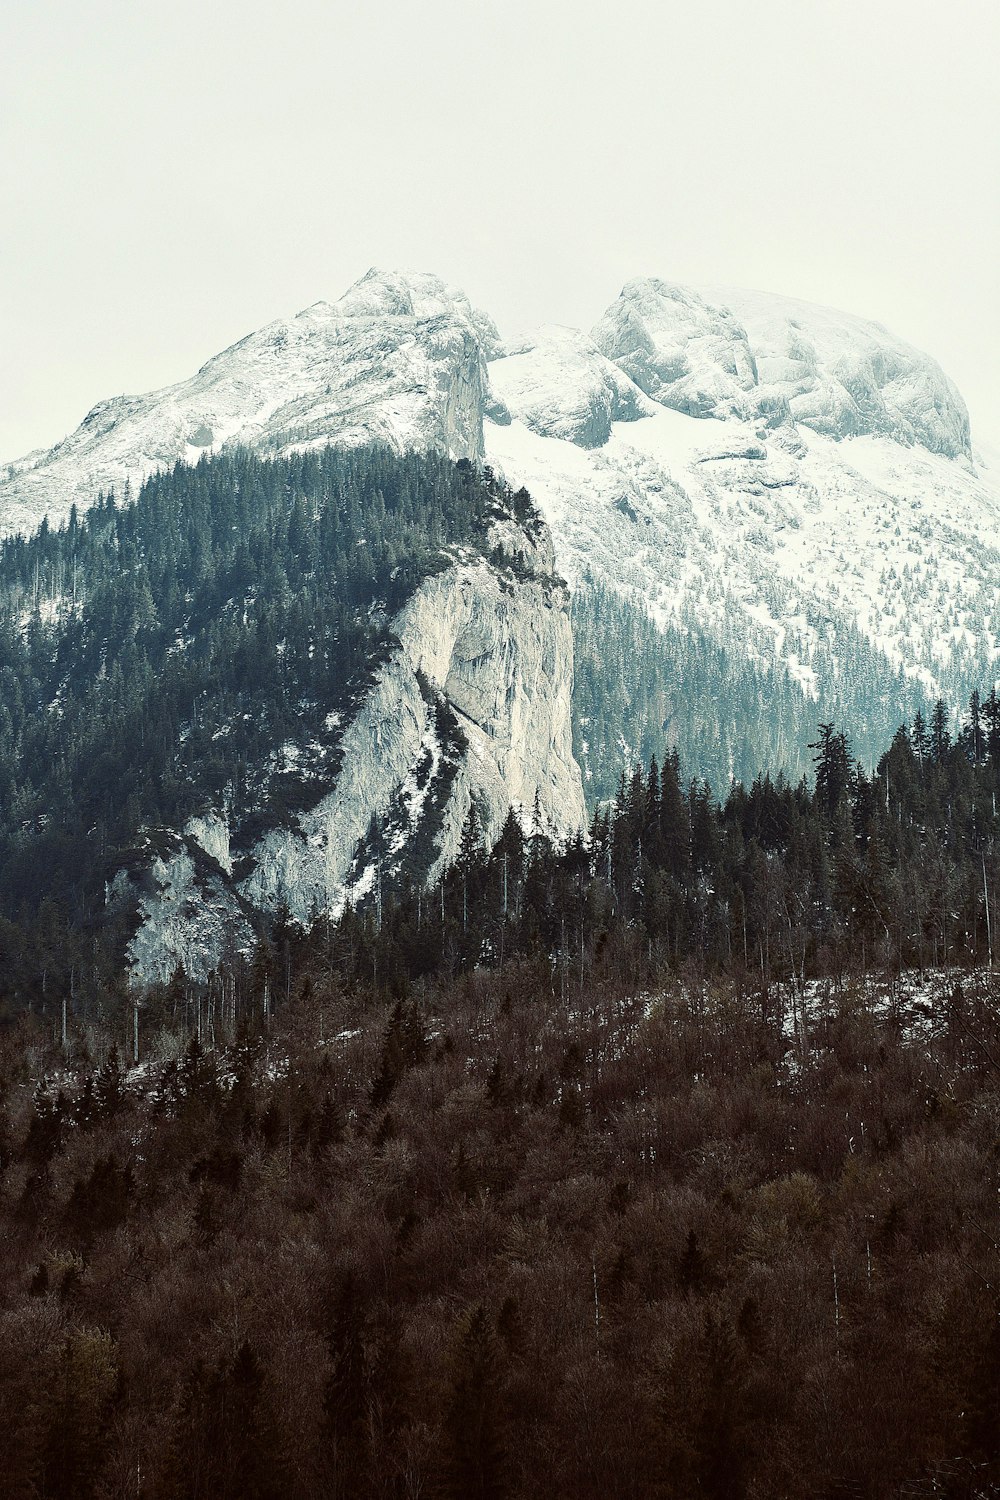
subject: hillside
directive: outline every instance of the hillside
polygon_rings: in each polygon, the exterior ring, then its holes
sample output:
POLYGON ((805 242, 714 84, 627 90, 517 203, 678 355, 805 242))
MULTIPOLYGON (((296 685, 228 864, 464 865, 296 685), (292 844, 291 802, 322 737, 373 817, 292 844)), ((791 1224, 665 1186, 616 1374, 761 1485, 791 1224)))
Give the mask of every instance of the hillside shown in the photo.
POLYGON ((436 454, 400 456, 384 448, 326 449, 267 461, 239 449, 150 479, 133 503, 118 507, 110 497, 63 526, 0 546, 0 909, 8 919, 33 923, 45 909, 77 931, 130 933, 134 976, 169 978, 179 962, 200 978, 228 951, 252 947, 259 913, 286 907, 302 922, 406 877, 426 877, 453 860, 470 817, 487 838, 497 837, 512 804, 560 835, 581 828, 583 803, 570 730, 571 641, 567 601, 530 500, 436 454))

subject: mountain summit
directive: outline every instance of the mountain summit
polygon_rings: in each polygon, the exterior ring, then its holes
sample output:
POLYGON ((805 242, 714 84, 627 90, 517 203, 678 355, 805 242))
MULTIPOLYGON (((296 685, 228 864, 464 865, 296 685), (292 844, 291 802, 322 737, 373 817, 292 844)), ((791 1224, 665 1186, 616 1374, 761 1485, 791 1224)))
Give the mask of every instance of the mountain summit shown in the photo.
POLYGON ((400 449, 440 449, 455 458, 481 458, 487 360, 500 342, 490 320, 473 309, 464 295, 434 276, 390 274, 372 270, 335 303, 317 302, 294 317, 269 324, 211 359, 189 380, 142 396, 122 396, 99 402, 70 436, 50 449, 9 465, 0 486, 0 534, 32 529, 46 515, 52 523, 61 520, 73 505, 88 506, 100 491, 115 490, 120 498, 127 480, 134 490, 150 473, 227 447, 244 446, 269 455, 326 443, 386 442, 400 449))
POLYGON ((495 467, 528 487, 553 530, 557 559, 574 589, 577 683, 577 747, 592 793, 611 795, 624 760, 646 760, 665 739, 679 745, 686 764, 724 786, 733 774, 750 781, 762 769, 807 770, 810 729, 819 718, 848 723, 863 759, 906 717, 941 696, 956 705, 993 676, 1000 587, 1000 555, 993 543, 1000 519, 998 478, 973 460, 966 404, 937 363, 872 322, 764 293, 698 290, 645 278, 628 282, 588 335, 545 327, 488 363, 494 405, 485 424, 486 452, 495 467))
POLYGON ((593 330, 594 344, 660 405, 692 416, 765 422, 770 428, 798 424, 835 439, 868 435, 884 436, 954 457, 971 455, 968 412, 956 387, 931 358, 899 340, 880 325, 825 308, 767 294, 728 289, 697 291, 655 279, 630 281, 593 330))

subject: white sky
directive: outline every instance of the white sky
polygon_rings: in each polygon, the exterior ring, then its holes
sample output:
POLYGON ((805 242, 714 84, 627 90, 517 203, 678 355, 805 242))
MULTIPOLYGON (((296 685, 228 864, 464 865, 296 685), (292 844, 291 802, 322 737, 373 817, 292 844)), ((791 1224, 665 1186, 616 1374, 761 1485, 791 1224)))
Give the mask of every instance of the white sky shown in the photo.
POLYGON ((0 457, 8 459, 64 436, 99 398, 172 383, 253 328, 322 298, 333 300, 372 264, 432 270, 461 285, 509 334, 540 320, 590 327, 627 279, 639 275, 760 287, 873 316, 940 359, 970 402, 974 436, 1000 436, 1000 107, 997 102, 1000 6, 989 0, 645 0, 479 0, 284 0, 7 0, 0 15, 0 457))

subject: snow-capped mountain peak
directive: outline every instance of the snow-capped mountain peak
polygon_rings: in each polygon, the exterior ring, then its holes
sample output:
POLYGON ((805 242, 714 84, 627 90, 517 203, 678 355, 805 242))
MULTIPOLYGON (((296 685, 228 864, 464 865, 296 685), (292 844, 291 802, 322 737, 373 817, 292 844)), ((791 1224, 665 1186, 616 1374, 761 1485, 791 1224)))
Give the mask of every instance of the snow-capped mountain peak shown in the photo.
POLYGON ((485 360, 499 342, 494 324, 459 292, 435 276, 370 271, 336 303, 317 302, 293 317, 269 324, 207 361, 191 379, 145 395, 116 397, 95 405, 75 432, 54 447, 6 466, 0 478, 0 534, 33 529, 44 515, 57 523, 73 505, 86 506, 103 490, 121 494, 127 480, 134 488, 151 473, 179 461, 190 462, 229 443, 277 453, 315 443, 382 441, 398 449, 440 448, 458 457, 480 458, 486 387, 485 360))
MULTIPOLYGON (((689 762, 723 780, 733 771, 750 776, 763 764, 804 770, 809 727, 819 713, 851 724, 862 755, 928 696, 958 702, 994 676, 1000 630, 1000 555, 991 541, 1000 528, 1000 495, 995 472, 973 461, 966 404, 937 363, 875 322, 764 293, 689 288, 647 277, 627 282, 588 337, 547 328, 489 364, 490 381, 512 420, 486 422, 486 450, 495 467, 531 491, 553 531, 559 563, 578 591, 580 620, 587 614, 586 595, 611 596, 662 632, 663 660, 699 662, 692 674, 723 673, 699 701, 666 674, 660 707, 644 726, 632 711, 658 669, 654 660, 624 670, 634 678, 615 718, 618 762, 662 745, 665 726, 686 745, 689 762), (747 722, 740 697, 787 705, 786 730, 747 722)), ((593 756, 594 725, 580 724, 579 739, 593 756)), ((607 658, 612 642, 589 642, 596 662, 607 658)))
POLYGON ((971 455, 968 413, 959 391, 932 358, 889 333, 883 326, 845 313, 770 294, 725 288, 695 290, 655 279, 630 280, 593 330, 594 344, 657 403, 695 417, 735 418, 772 427, 793 422, 837 439, 866 435, 884 436, 954 457, 971 455))
MULTIPOLYGON (((588 334, 553 324, 504 347, 491 319, 438 276, 372 269, 335 301, 320 301, 239 341, 175 387, 99 403, 69 439, 10 466, 0 479, 0 534, 59 519, 113 486, 117 495, 155 470, 236 444, 275 454, 326 444, 372 441, 488 460, 516 486, 528 487, 552 529, 558 568, 575 586, 607 590, 683 648, 691 633, 724 654, 727 673, 745 664, 776 692, 791 682, 798 702, 788 736, 806 741, 797 724, 819 711, 853 716, 863 745, 867 709, 847 693, 858 683, 898 721, 911 691, 957 699, 991 675, 1000 631, 1000 558, 990 540, 1000 531, 1000 494, 994 473, 973 460, 965 402, 935 361, 874 322, 771 294, 680 285, 653 276, 629 280, 588 334)), ((651 725, 652 743, 689 711, 686 704, 651 725)), ((800 766, 802 752, 785 737, 773 757, 800 766)), ((616 755, 635 754, 639 739, 625 723, 616 755)), ((731 763, 718 747, 707 754, 714 775, 731 763)))
POLYGON ((656 279, 639 279, 629 282, 592 331, 593 340, 603 354, 618 365, 645 393, 658 403, 695 417, 715 416, 748 419, 757 414, 757 371, 745 329, 726 307, 712 305, 694 290, 656 279))

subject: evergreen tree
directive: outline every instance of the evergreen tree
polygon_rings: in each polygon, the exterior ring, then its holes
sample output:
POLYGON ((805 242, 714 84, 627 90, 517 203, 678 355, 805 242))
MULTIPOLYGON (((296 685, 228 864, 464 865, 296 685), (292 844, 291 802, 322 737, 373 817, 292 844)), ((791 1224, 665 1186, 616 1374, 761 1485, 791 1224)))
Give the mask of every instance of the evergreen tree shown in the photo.
POLYGON ((499 1500, 504 1493, 500 1358, 496 1335, 484 1308, 478 1305, 460 1330, 452 1365, 447 1426, 446 1493, 462 1500, 499 1500))

